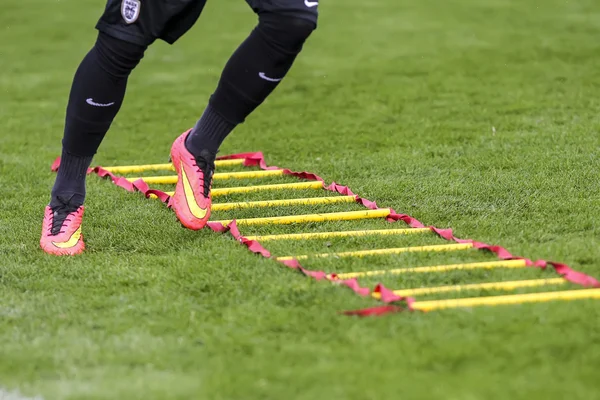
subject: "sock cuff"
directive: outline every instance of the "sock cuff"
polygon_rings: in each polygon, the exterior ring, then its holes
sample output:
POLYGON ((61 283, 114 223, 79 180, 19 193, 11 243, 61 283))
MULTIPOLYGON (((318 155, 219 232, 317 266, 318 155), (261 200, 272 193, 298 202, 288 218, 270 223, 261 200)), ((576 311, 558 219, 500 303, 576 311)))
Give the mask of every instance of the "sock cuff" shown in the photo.
POLYGON ((70 153, 67 149, 63 149, 60 163, 59 168, 60 174, 68 178, 71 177, 76 177, 82 174, 87 174, 87 170, 89 167, 94 156, 83 156, 70 153))
POLYGON ((221 136, 221 132, 225 130, 231 131, 237 124, 228 120, 212 106, 208 104, 202 116, 201 121, 202 129, 206 131, 206 135, 213 138, 218 138, 221 136))
POLYGON ((244 122, 246 117, 250 113, 246 110, 256 108, 261 102, 250 98, 233 84, 228 82, 226 77, 222 77, 215 91, 211 96, 207 108, 210 107, 214 113, 219 114, 222 118, 235 126, 244 122))
POLYGON ((204 149, 213 154, 216 154, 220 146, 224 140, 237 124, 231 122, 224 118, 214 107, 209 104, 186 141, 186 145, 189 151, 195 156, 199 156, 204 149))

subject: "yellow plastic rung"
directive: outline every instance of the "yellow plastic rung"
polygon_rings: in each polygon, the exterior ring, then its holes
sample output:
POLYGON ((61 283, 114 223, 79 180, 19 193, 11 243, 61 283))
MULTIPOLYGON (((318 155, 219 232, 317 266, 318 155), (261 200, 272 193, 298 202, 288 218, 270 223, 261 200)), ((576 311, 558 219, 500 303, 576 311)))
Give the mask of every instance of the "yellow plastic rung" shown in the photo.
MULTIPOLYGON (((237 225, 241 226, 280 224, 287 224, 302 223, 317 222, 334 221, 353 220, 375 218, 382 218, 386 217, 391 213, 390 209, 379 209, 377 210, 372 210, 330 213, 320 214, 295 215, 275 217, 240 219, 236 220, 237 225)), ((229 224, 233 220, 221 220, 216 222, 225 225, 229 224)))
POLYGON ((404 268, 385 270, 379 270, 358 272, 342 273, 336 275, 338 279, 349 279, 361 277, 386 275, 387 274, 395 275, 407 273, 423 273, 444 272, 456 270, 488 269, 499 268, 522 268, 526 267, 526 260, 507 260, 487 262, 468 263, 441 265, 404 268))
POLYGON ((294 256, 278 257, 275 259, 279 261, 294 260, 292 259, 301 260, 311 258, 320 258, 337 257, 341 258, 348 257, 360 257, 378 255, 383 255, 398 254, 412 252, 436 252, 453 251, 470 249, 473 247, 472 243, 461 243, 457 244, 432 245, 424 246, 419 246, 396 248, 390 248, 370 250, 355 251, 335 253, 326 253, 310 255, 302 255, 294 256))
POLYGON ((562 300, 566 301, 580 299, 600 299, 600 289, 583 289, 577 290, 522 294, 495 296, 452 299, 425 301, 419 301, 412 304, 413 309, 423 311, 480 306, 491 306, 516 304, 545 302, 549 301, 562 300))
POLYGON ((221 203, 212 204, 212 211, 222 211, 235 209, 254 208, 274 207, 281 206, 304 205, 333 204, 340 203, 351 203, 356 201, 356 196, 336 196, 332 197, 325 197, 305 198, 261 201, 243 202, 221 203))
POLYGON ((292 190, 315 189, 323 189, 323 184, 319 181, 310 181, 306 182, 261 185, 238 187, 222 188, 212 189, 211 196, 214 197, 233 194, 254 192, 261 191, 284 190, 292 190))
MULTIPOLYGON (((213 180, 243 179, 248 178, 260 178, 274 176, 279 176, 283 175, 283 170, 267 170, 265 171, 248 171, 238 172, 216 173, 213 176, 213 180)), ((127 178, 128 181, 132 182, 141 179, 148 184, 173 184, 177 183, 178 176, 175 175, 171 176, 160 176, 127 178)))
MULTIPOLYGON (((538 279, 511 281, 499 282, 493 282, 458 285, 418 288, 394 290, 393 293, 399 296, 413 296, 439 293, 456 292, 470 290, 513 290, 518 288, 544 286, 549 285, 560 285, 568 282, 563 278, 552 278, 550 279, 538 279)), ((373 293, 372 296, 378 299, 381 297, 380 293, 373 293)))
MULTIPOLYGON (((112 173, 117 174, 137 173, 141 172, 156 171, 174 171, 174 166, 170 163, 163 164, 134 165, 124 166, 102 167, 106 170, 112 173)), ((234 159, 232 160, 218 160, 214 162, 216 167, 243 165, 245 159, 234 159)))
MULTIPOLYGON (((259 191, 286 190, 320 189, 323 187, 322 183, 318 181, 311 181, 309 182, 305 182, 282 184, 260 185, 254 186, 236 187, 212 189, 211 196, 215 197, 233 194, 254 192, 259 191)), ((167 195, 172 196, 175 192, 166 192, 167 195)), ((156 198, 156 195, 151 195, 150 198, 156 198)))
POLYGON ((348 231, 326 232, 305 233, 295 234, 266 235, 262 236, 246 236, 247 239, 260 241, 287 240, 299 240, 322 239, 341 237, 356 237, 384 235, 405 235, 431 232, 430 228, 406 228, 402 229, 365 230, 348 231))

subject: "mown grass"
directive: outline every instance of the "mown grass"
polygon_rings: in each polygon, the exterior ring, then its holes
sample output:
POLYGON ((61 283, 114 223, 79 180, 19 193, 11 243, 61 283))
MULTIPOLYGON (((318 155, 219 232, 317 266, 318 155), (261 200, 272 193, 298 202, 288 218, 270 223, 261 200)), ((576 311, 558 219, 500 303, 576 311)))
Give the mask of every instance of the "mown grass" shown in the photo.
MULTIPOLYGON (((0 138, 0 387, 50 399, 325 399, 409 398, 414 399, 599 399, 597 377, 600 358, 597 300, 393 315, 385 318, 358 319, 339 316, 338 311, 378 304, 325 282, 315 282, 272 261, 254 256, 227 235, 183 230, 165 205, 123 191, 106 181, 89 179, 84 229, 88 250, 84 256, 67 259, 47 256, 37 248, 41 219, 53 180, 48 166, 60 152, 64 110, 73 72, 94 41, 93 25, 105 5, 98 0, 47 2, 36 0, 4 0, 0 17, 0 115, 3 131, 0 138)), ((598 2, 550 0, 542 3, 499 0, 477 1, 332 0, 321 4, 321 22, 290 74, 275 94, 224 143, 222 154, 261 150, 271 164, 312 172, 347 185, 361 195, 436 226, 454 228, 457 236, 503 245, 515 254, 564 262, 599 277, 600 239, 597 217, 600 213, 598 88, 600 84, 598 2)), ((166 162, 172 140, 196 121, 217 81, 224 62, 256 21, 243 1, 210 2, 198 25, 173 48, 156 42, 130 80, 127 100, 94 162, 103 166, 166 162)), ((306 267, 331 271, 349 271, 495 259, 487 253, 467 251, 442 254, 416 254, 343 260, 306 260, 306 267)), ((360 281, 371 287, 380 280, 392 288, 555 276, 536 269, 391 276, 360 281)), ((430 235, 404 237, 267 244, 278 255, 443 242, 430 235)), ((245 234, 391 227, 383 220, 287 226, 242 228, 245 234)), ((244 217, 322 209, 293 207, 284 209, 215 213, 215 217, 244 217)), ((268 195, 286 197, 326 194, 326 192, 284 192, 268 195)), ((219 198, 223 202, 265 198, 254 195, 219 198)), ((288 181, 278 177, 260 182, 288 181)))

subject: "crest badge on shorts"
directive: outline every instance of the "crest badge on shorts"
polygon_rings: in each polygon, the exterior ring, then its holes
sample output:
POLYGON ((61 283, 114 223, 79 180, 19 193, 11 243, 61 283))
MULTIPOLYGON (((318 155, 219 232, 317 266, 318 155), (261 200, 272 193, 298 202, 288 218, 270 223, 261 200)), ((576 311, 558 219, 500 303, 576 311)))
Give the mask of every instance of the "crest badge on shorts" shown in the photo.
POLYGON ((131 24, 137 21, 140 13, 141 5, 140 0, 122 0, 121 13, 123 18, 127 24, 131 24))

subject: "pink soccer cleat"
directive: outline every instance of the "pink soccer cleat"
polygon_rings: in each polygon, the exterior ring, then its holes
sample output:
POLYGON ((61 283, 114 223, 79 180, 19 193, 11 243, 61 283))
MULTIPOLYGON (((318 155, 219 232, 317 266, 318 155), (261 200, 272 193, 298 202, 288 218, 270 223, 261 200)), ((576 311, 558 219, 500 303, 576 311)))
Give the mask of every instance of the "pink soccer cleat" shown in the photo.
POLYGON ((171 159, 176 171, 178 175, 178 179, 174 193, 171 199, 170 204, 183 226, 193 230, 198 230, 203 228, 206 224, 210 216, 211 206, 211 190, 212 178, 214 171, 214 162, 205 159, 201 157, 194 157, 187 149, 185 145, 185 141, 191 130, 185 132, 176 139, 172 146, 171 153, 171 159))
POLYGON ((81 254, 85 248, 81 227, 84 210, 84 206, 74 207, 64 204, 64 206, 51 208, 50 206, 46 206, 40 242, 40 246, 46 253, 54 255, 74 255, 81 254))

